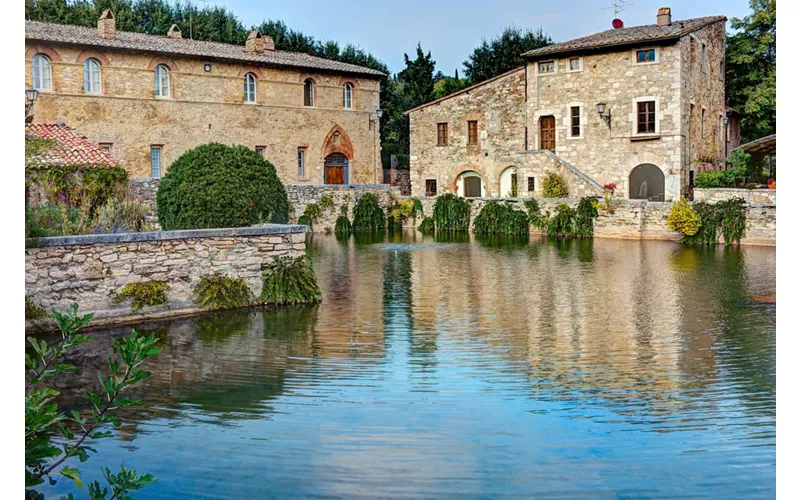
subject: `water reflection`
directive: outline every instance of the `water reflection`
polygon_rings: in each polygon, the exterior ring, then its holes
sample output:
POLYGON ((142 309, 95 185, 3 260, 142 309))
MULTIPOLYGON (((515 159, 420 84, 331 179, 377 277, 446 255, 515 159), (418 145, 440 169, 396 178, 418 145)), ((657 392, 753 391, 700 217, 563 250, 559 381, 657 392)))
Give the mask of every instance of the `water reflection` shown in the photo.
MULTIPOLYGON (((689 248, 666 242, 525 239, 394 232, 385 238, 314 236, 308 242, 325 299, 317 308, 239 310, 144 326, 162 339, 166 350, 148 366, 155 375, 138 394, 151 405, 99 449, 106 463, 125 462, 162 478, 142 499, 171 495, 199 497, 320 496, 567 496, 749 496, 774 492, 775 430, 775 305, 751 302, 750 297, 775 294, 775 251, 767 248, 689 248)), ((95 369, 103 366, 111 337, 129 330, 101 332, 101 341, 82 347, 76 357, 83 383, 93 383, 95 369)), ((64 386, 66 398, 78 396, 74 379, 64 386)), ((62 481, 52 491, 70 491, 62 481)))

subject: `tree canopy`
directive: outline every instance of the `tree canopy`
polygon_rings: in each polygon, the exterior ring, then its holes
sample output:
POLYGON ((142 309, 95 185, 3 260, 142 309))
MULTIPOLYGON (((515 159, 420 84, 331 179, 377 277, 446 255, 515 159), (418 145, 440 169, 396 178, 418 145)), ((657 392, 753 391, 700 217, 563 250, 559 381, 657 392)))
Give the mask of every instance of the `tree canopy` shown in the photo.
POLYGON ((553 43, 550 37, 543 31, 541 27, 535 30, 525 29, 511 26, 504 29, 500 36, 488 41, 483 39, 481 45, 476 48, 464 63, 466 78, 475 84, 524 65, 524 61, 521 56, 524 52, 549 45, 553 43))
POLYGON ((776 0, 750 0, 751 14, 743 18, 731 18, 731 27, 737 32, 727 37, 726 62, 726 86, 727 104, 741 113, 741 129, 743 142, 747 142, 776 132, 776 0))

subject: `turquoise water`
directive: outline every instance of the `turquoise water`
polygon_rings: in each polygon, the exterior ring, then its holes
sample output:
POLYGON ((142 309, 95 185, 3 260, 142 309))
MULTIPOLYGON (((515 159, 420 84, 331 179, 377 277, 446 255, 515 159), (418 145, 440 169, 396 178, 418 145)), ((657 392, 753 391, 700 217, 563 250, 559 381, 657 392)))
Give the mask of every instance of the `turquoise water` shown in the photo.
MULTIPOLYGON (((686 248, 670 242, 525 240, 425 237, 409 234, 342 242, 316 234, 308 243, 325 300, 318 307, 229 312, 140 326, 162 338, 164 352, 149 366, 155 375, 137 394, 150 406, 133 414, 113 438, 96 442, 98 453, 80 467, 85 480, 99 478, 99 467, 124 465, 157 475, 160 482, 136 494, 134 498, 375 498, 501 498, 505 497, 610 498, 761 498, 775 495, 775 305, 775 250, 771 248, 686 248)), ((76 359, 83 371, 62 384, 68 399, 103 366, 111 336, 128 333, 128 328, 95 332, 98 342, 83 347, 76 359)), ((50 499, 75 489, 66 480, 44 490, 50 499)))

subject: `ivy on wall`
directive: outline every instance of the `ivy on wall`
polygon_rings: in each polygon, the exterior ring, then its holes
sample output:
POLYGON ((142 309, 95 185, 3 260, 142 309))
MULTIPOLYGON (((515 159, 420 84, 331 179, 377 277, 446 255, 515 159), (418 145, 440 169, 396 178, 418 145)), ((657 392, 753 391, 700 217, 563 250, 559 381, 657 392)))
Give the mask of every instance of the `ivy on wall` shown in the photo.
POLYGON ((228 309, 246 307, 252 303, 252 295, 244 279, 231 277, 220 274, 203 275, 193 291, 193 299, 194 303, 206 309, 213 310, 228 309))

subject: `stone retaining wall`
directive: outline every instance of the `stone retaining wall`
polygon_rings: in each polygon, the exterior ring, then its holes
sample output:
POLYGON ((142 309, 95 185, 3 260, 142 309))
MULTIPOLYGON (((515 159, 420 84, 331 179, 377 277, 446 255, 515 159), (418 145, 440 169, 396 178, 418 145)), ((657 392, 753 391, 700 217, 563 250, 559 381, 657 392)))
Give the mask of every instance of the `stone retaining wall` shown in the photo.
MULTIPOLYGON (((645 239, 650 240, 678 240, 681 236, 668 228, 666 222, 672 206, 671 202, 650 202, 642 200, 615 199, 613 214, 600 209, 595 225, 594 236, 600 238, 645 239)), ((742 239, 741 244, 776 246, 776 207, 771 205, 751 203, 746 211, 747 223, 746 236, 742 239)), ((524 198, 470 198, 472 223, 487 201, 502 200, 517 204, 519 210, 525 210, 524 198)), ((557 205, 563 202, 576 209, 580 198, 550 199, 539 198, 538 202, 542 212, 554 213, 557 205)), ((425 215, 432 216, 436 197, 420 197, 425 215)), ((418 218, 416 223, 410 218, 405 222, 405 227, 418 226, 422 220, 418 218)), ((541 232, 532 228, 532 233, 541 232)))
POLYGON ((161 180, 157 178, 129 178, 129 194, 135 199, 147 205, 152 211, 153 216, 157 214, 156 203, 156 193, 161 180))
POLYGON ((217 273, 244 278, 255 297, 261 293, 261 275, 269 261, 280 256, 298 257, 305 254, 305 227, 296 225, 266 225, 257 227, 92 235, 45 238, 35 240, 38 247, 26 248, 25 255, 26 276, 25 293, 36 305, 48 311, 52 306, 61 311, 76 301, 84 312, 95 312, 95 325, 187 314, 199 311, 192 301, 193 289, 203 275, 217 273), (132 312, 130 302, 116 303, 112 294, 130 282, 144 282, 153 280, 166 281, 169 306, 146 307, 136 313, 132 312))
POLYGON ((756 203, 761 204, 776 205, 776 190, 772 189, 753 189, 731 188, 708 188, 704 189, 698 188, 694 188, 694 201, 698 202, 701 201, 712 203, 723 201, 736 197, 742 198, 748 203, 756 203))
POLYGON ((400 187, 386 184, 376 184, 374 185, 286 185, 285 187, 290 204, 292 208, 290 216, 291 221, 295 223, 304 212, 307 205, 314 203, 319 205, 323 196, 329 196, 333 202, 333 206, 323 210, 322 214, 313 226, 313 232, 324 232, 326 227, 333 230, 342 205, 348 205, 348 216, 352 222, 354 207, 359 198, 369 192, 376 194, 380 205, 385 211, 392 201, 401 198, 400 187))

